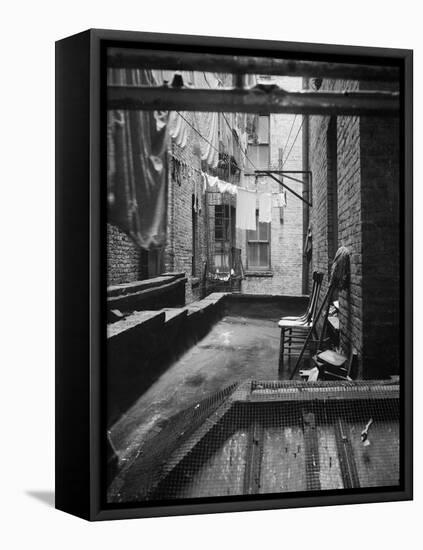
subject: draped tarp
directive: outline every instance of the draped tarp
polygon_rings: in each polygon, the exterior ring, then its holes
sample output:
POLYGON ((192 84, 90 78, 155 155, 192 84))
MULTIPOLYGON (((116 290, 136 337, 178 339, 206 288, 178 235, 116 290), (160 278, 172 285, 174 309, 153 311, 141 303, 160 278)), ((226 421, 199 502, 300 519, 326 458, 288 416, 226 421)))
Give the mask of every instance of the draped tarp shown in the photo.
MULTIPOLYGON (((141 248, 150 249, 164 246, 166 238, 167 158, 168 114, 163 112, 143 111, 109 110, 107 118, 107 154, 108 164, 107 177, 108 199, 108 220, 120 227, 134 239, 141 248)), ((156 86, 157 83, 151 71, 138 70, 108 69, 108 84, 156 86)))
MULTIPOLYGON (((219 159, 219 113, 213 112, 173 111, 169 113, 169 135, 173 140, 175 144, 182 148, 185 148, 189 139, 195 147, 198 147, 198 153, 202 161, 206 163, 208 167, 213 169, 217 168, 219 159), (196 130, 191 130, 193 126, 196 130)), ((188 87, 201 88, 218 88, 221 84, 213 73, 206 73, 199 71, 180 71, 179 73, 183 80, 184 85, 188 87)), ((155 71, 156 80, 161 84, 165 81, 171 83, 175 74, 173 71, 155 71)))

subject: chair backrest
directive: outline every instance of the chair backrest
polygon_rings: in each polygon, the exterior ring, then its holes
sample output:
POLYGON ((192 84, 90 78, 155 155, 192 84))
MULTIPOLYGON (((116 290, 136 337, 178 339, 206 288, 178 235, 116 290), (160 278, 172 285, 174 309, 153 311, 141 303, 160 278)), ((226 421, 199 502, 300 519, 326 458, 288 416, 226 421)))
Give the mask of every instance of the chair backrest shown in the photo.
POLYGON ((306 310, 304 316, 308 318, 311 311, 311 308, 314 301, 315 295, 317 289, 318 279, 319 272, 315 271, 314 271, 312 275, 312 279, 313 283, 311 293, 310 293, 308 302, 306 310))
POLYGON ((312 322, 315 316, 319 298, 320 294, 321 287, 323 279, 323 273, 317 271, 313 273, 313 279, 315 282, 313 286, 314 294, 312 297, 310 304, 310 308, 307 317, 307 322, 312 322))
POLYGON ((309 296, 309 300, 308 301, 306 310, 305 315, 306 316, 308 317, 309 314, 311 309, 311 306, 313 302, 315 294, 317 281, 316 282, 316 277, 315 277, 317 272, 313 272, 313 283, 311 292, 309 296))

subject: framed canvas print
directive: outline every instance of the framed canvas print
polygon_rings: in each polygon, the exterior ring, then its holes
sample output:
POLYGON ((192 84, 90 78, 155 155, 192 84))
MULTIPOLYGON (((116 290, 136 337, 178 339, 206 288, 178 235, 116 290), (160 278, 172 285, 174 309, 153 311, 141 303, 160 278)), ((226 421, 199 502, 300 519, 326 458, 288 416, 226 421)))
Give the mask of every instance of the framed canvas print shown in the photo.
POLYGON ((412 499, 412 51, 403 50, 98 30, 89 30, 56 43, 56 192, 57 232, 56 480, 56 507, 91 520, 402 500, 412 499))

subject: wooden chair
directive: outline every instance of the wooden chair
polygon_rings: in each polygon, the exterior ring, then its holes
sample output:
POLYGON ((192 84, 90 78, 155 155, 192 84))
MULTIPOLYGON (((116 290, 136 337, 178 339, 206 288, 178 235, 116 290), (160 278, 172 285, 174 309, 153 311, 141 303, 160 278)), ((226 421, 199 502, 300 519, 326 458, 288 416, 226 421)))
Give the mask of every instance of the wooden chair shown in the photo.
POLYGON ((352 347, 350 353, 349 358, 332 350, 327 350, 320 353, 313 357, 313 361, 315 365, 319 370, 319 379, 328 380, 352 380, 356 375, 356 366, 358 359, 358 355, 356 349, 352 347))
POLYGON ((323 274, 318 272, 313 272, 313 285, 307 309, 303 315, 296 317, 284 317, 277 323, 281 330, 279 358, 279 370, 283 365, 285 350, 287 347, 289 357, 294 350, 300 349, 310 329, 314 329, 314 320, 318 303, 323 278, 323 274))
POLYGON ((310 314, 315 295, 318 289, 318 285, 322 285, 321 284, 323 277, 323 275, 317 271, 314 271, 312 277, 313 283, 312 287, 312 291, 310 294, 308 302, 306 311, 302 315, 298 316, 286 316, 282 317, 280 321, 301 321, 306 322, 306 321, 310 314))

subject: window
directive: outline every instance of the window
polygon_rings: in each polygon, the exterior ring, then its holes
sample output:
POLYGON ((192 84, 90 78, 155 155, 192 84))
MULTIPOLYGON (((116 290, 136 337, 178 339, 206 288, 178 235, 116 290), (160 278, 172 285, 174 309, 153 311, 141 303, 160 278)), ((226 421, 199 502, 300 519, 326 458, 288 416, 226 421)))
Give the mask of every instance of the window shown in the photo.
POLYGON ((247 269, 251 271, 270 270, 270 223, 258 222, 258 211, 256 211, 256 230, 247 230, 247 269))
POLYGON ((256 168, 259 170, 269 170, 269 145, 265 144, 255 145, 257 144, 249 144, 247 153, 248 157, 256 168))
POLYGON ((231 251, 234 246, 235 234, 235 208, 229 205, 215 205, 215 219, 214 234, 215 238, 214 249, 214 262, 215 268, 219 270, 219 272, 229 272, 231 263, 231 251))
POLYGON ((215 205, 215 241, 224 241, 229 240, 229 205, 215 205))
POLYGON ((258 143, 261 144, 269 144, 269 125, 270 117, 267 115, 260 115, 258 118, 257 137, 258 143))
POLYGON ((258 169, 265 170, 269 169, 269 154, 270 118, 268 115, 259 115, 256 119, 255 126, 255 130, 253 138, 253 143, 249 143, 248 148, 248 156, 257 168, 258 169))

